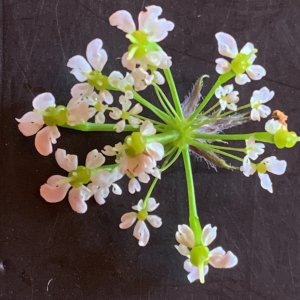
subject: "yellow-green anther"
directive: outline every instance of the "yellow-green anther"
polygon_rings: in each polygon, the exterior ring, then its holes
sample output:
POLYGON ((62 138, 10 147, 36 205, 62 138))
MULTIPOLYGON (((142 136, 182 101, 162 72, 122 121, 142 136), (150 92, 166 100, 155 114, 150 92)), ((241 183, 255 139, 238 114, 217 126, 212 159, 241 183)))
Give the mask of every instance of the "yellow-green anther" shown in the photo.
POLYGON ((84 184, 86 184, 90 181, 91 175, 91 171, 85 167, 83 166, 79 166, 77 169, 70 172, 69 171, 68 177, 70 181, 71 186, 75 188, 79 188, 80 187, 84 184))
POLYGON ((265 165, 266 164, 260 163, 256 165, 256 168, 258 173, 262 173, 263 174, 267 172, 267 169, 265 165))
POLYGON ((137 215, 138 220, 143 221, 145 221, 147 218, 148 214, 146 210, 147 209, 143 209, 139 211, 137 215))

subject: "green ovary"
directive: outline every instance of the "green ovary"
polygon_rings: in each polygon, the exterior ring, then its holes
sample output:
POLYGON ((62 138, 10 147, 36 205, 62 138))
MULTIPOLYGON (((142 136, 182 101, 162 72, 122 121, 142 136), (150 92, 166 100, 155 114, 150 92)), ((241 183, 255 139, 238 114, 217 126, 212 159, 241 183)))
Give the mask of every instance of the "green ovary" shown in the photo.
POLYGON ((144 209, 143 209, 139 211, 137 215, 138 220, 143 221, 145 221, 147 218, 148 214, 146 210, 144 209))
POLYGON ((251 66, 251 62, 247 55, 243 53, 238 53, 236 57, 232 60, 231 65, 233 71, 237 74, 243 74, 246 70, 247 69, 251 66))
POLYGON ((297 136, 295 132, 289 132, 285 130, 281 129, 274 134, 274 141, 276 146, 280 149, 284 148, 285 147, 289 148, 293 147, 296 143, 297 139, 296 141, 297 136))
POLYGON ((267 169, 265 165, 266 164, 260 163, 258 164, 257 164, 256 168, 258 173, 265 174, 267 171, 267 169))
POLYGON ((88 74, 88 80, 87 80, 90 85, 94 87, 99 91, 105 91, 108 85, 108 77, 102 74, 100 71, 94 70, 88 74))
POLYGON ((122 111, 121 118, 124 120, 128 120, 129 119, 130 115, 128 112, 124 111, 122 111))
POLYGON ((190 258, 191 262, 193 265, 198 267, 200 264, 207 265, 209 262, 209 251, 208 247, 204 246, 197 246, 192 249, 190 253, 190 258))
POLYGON ((99 112, 100 112, 102 108, 102 104, 99 102, 97 102, 94 106, 95 109, 99 112))
POLYGON ((49 107, 44 111, 43 115, 43 119, 46 125, 49 126, 62 125, 66 123, 68 118, 68 111, 66 107, 61 105, 60 106, 54 107, 49 107))
POLYGON ((83 166, 79 166, 76 170, 71 171, 68 175, 68 176, 71 180, 70 183, 72 187, 77 188, 81 187, 83 184, 87 184, 90 180, 91 174, 90 170, 83 166))

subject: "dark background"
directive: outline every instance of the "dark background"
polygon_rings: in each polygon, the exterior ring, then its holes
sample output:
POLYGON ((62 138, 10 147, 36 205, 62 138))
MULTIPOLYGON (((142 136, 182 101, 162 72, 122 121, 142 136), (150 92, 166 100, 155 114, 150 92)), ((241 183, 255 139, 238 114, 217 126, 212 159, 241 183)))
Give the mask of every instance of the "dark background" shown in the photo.
MULTIPOLYGON (((46 203, 39 195, 39 187, 53 174, 66 175, 57 165, 53 155, 43 157, 34 149, 34 137, 25 138, 18 130, 15 118, 32 109, 32 98, 45 91, 53 92, 58 104, 66 104, 70 98, 70 89, 76 82, 66 65, 69 58, 77 54, 85 55, 86 44, 95 38, 102 38, 110 59, 104 70, 107 74, 115 69, 124 71, 118 58, 125 52, 128 44, 123 32, 109 25, 108 18, 116 10, 125 9, 131 12, 136 21, 140 10, 151 4, 161 5, 164 10, 163 16, 175 22, 175 29, 161 45, 173 58, 172 71, 182 100, 198 77, 206 73, 212 76, 204 82, 203 94, 207 93, 217 77, 214 60, 219 57, 214 33, 224 31, 235 36, 240 49, 249 40, 259 49, 257 63, 266 67, 267 73, 263 80, 238 87, 241 97, 240 103, 247 104, 254 89, 266 86, 277 93, 270 104, 271 108, 283 110, 289 117, 289 129, 300 133, 299 103, 300 99, 300 2, 296 0, 187 0, 183 1, 91 0, 3 0, 1 4, 1 115, 0 263, 0 299, 117 299, 199 299, 219 300, 232 299, 253 300, 270 299, 291 300, 300 299, 299 228, 300 224, 299 183, 299 146, 281 151, 267 144, 265 157, 272 155, 287 160, 288 168, 283 176, 272 176, 274 195, 261 188, 257 174, 248 179, 240 172, 208 169, 205 163, 192 158, 199 214, 202 225, 210 223, 218 227, 218 237, 212 246, 220 246, 235 253, 239 259, 238 267, 227 270, 210 269, 203 286, 198 282, 189 285, 183 266, 184 258, 174 249, 176 225, 188 222, 187 192, 183 164, 181 159, 163 175, 163 179, 155 189, 153 195, 161 204, 156 213, 163 218, 163 225, 159 230, 151 228, 151 240, 145 248, 138 247, 137 241, 132 235, 133 228, 122 231, 118 228, 121 215, 147 193, 145 184, 141 192, 132 196, 126 191, 127 180, 123 180, 123 196, 110 195, 105 205, 100 207, 92 198, 88 203, 89 208, 86 214, 78 215, 71 210, 67 199, 57 204, 46 203)), ((80 163, 84 163, 86 155, 90 150, 120 141, 118 135, 111 133, 81 133, 61 128, 62 135, 57 146, 79 156, 80 163)), ((262 130, 265 122, 251 122, 230 132, 262 130)), ((150 87, 143 95, 157 104, 153 91, 150 87)))

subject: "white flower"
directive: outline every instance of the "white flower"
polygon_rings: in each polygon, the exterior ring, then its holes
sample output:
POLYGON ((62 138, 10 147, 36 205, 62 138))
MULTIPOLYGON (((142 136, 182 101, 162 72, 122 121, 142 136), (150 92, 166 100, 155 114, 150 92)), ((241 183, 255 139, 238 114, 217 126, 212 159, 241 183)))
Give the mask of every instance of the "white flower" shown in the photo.
POLYGON ((282 160, 280 161, 274 156, 269 157, 261 161, 260 163, 256 165, 251 163, 251 162, 248 156, 245 156, 243 164, 244 165, 240 168, 242 172, 243 170, 244 175, 248 177, 253 174, 257 171, 259 176, 262 188, 263 188, 267 190, 271 193, 273 193, 273 190, 272 183, 268 174, 266 173, 267 171, 276 175, 281 175, 285 172, 287 164, 286 161, 282 160))
POLYGON ((271 100, 274 96, 274 91, 270 91, 267 87, 264 87, 259 90, 254 91, 250 101, 251 103, 252 110, 251 111, 251 119, 254 121, 260 121, 261 118, 266 118, 271 113, 271 109, 267 106, 266 106, 261 103, 265 103, 271 100))
POLYGON ((87 47, 86 54, 87 60, 83 57, 79 55, 74 56, 68 61, 67 66, 72 68, 71 73, 81 82, 88 81, 88 83, 84 83, 76 84, 71 90, 71 94, 73 98, 83 97, 87 97, 91 96, 94 91, 94 87, 100 91, 99 96, 102 100, 109 104, 113 103, 113 98, 109 91, 106 89, 108 84, 108 80, 107 76, 102 75, 102 70, 105 65, 107 61, 107 55, 106 50, 102 49, 103 43, 101 39, 95 39, 89 43, 87 47), (92 66, 94 69, 93 71, 92 66))
POLYGON ((179 253, 184 256, 189 257, 184 263, 184 269, 189 273, 187 277, 190 282, 194 282, 195 280, 199 279, 201 283, 204 283, 204 278, 207 273, 209 269, 208 264, 216 268, 231 268, 235 266, 238 262, 237 258, 231 251, 225 252, 222 247, 218 247, 210 251, 207 247, 215 240, 217 233, 217 227, 213 227, 209 224, 203 228, 202 235, 202 245, 195 245, 195 237, 194 233, 190 227, 186 225, 179 225, 175 237, 180 246, 175 246, 179 253), (202 256, 198 256, 200 251, 202 254, 202 256), (199 263, 199 265, 195 265, 195 261, 199 263), (193 248, 190 251, 189 248, 193 248))
POLYGON ((67 106, 69 114, 67 123, 71 126, 73 126, 77 124, 81 124, 87 122, 90 118, 89 106, 87 102, 78 97, 76 98, 72 98, 69 102, 67 106))
POLYGON ((246 140, 246 152, 250 159, 255 160, 257 159, 259 155, 263 154, 264 152, 265 145, 261 143, 255 143, 255 139, 253 136, 246 140))
POLYGON ((116 71, 113 71, 109 76, 108 81, 109 79, 109 84, 113 87, 125 93, 125 97, 128 99, 133 99, 133 95, 132 88, 134 84, 134 79, 131 74, 128 73, 127 72, 125 78, 120 72, 116 71))
POLYGON ((219 100, 220 98, 219 102, 221 106, 221 109, 224 110, 227 108, 230 110, 236 111, 237 110, 237 106, 236 104, 239 100, 238 94, 240 93, 237 91, 233 91, 234 87, 231 83, 231 85, 227 85, 223 87, 221 86, 218 87, 215 92, 215 95, 219 100))
POLYGON ((223 74, 228 72, 232 69, 236 73, 235 80, 236 84, 242 85, 246 83, 251 81, 250 78, 253 80, 259 80, 266 75, 266 71, 262 66, 258 65, 252 65, 256 57, 255 53, 257 52, 252 43, 248 43, 238 52, 237 44, 234 38, 230 35, 223 32, 216 33, 216 38, 218 42, 218 49, 220 54, 233 59, 231 63, 221 57, 216 60, 217 65, 216 70, 219 74, 223 74), (243 73, 246 71, 247 75, 243 73))
POLYGON ((277 120, 272 119, 268 121, 267 121, 265 125, 265 130, 270 133, 273 134, 274 134, 279 130, 282 128, 282 124, 277 120))
POLYGON ((104 154, 108 156, 115 156, 119 154, 117 153, 120 153, 127 148, 126 145, 124 145, 120 142, 118 143, 113 147, 109 145, 106 145, 104 148, 104 150, 100 151, 104 154))
POLYGON ((148 212, 154 211, 159 205, 154 198, 149 198, 145 208, 143 208, 143 204, 144 204, 143 200, 140 200, 137 205, 132 207, 135 210, 139 213, 133 212, 127 213, 122 216, 120 225, 119 225, 121 229, 126 229, 132 226, 134 222, 138 219, 138 221, 135 226, 133 234, 135 238, 139 240, 139 246, 146 246, 150 238, 150 234, 145 222, 146 219, 153 227, 158 228, 163 224, 161 218, 155 215, 148 215, 148 212))
POLYGON ((109 189, 112 185, 112 192, 117 195, 121 195, 122 194, 122 190, 121 189, 115 182, 122 178, 123 176, 124 175, 119 172, 119 167, 115 167, 111 172, 105 170, 101 170, 96 173, 92 175, 91 180, 92 182, 87 186, 94 196, 95 199, 97 203, 101 205, 105 203, 105 199, 109 194, 109 189))
POLYGON ((82 184, 86 184, 90 181, 91 175, 90 170, 100 167, 105 161, 104 156, 95 149, 89 152, 86 158, 86 166, 78 166, 78 159, 76 155, 66 155, 66 151, 62 149, 57 149, 55 156, 58 165, 69 173, 68 177, 65 177, 58 175, 51 176, 47 181, 47 183, 41 186, 40 191, 41 196, 48 202, 53 203, 59 202, 63 200, 71 187, 73 187, 69 193, 69 202, 73 210, 79 213, 85 213, 87 210, 87 206, 85 202, 94 194, 90 190, 82 184))
POLYGON ((162 12, 161 7, 153 6, 146 7, 146 12, 141 11, 138 18, 139 22, 139 29, 137 30, 131 14, 128 12, 123 10, 115 12, 114 14, 110 16, 109 21, 112 26, 116 26, 128 34, 126 36, 132 43, 129 51, 124 54, 122 60, 123 66, 130 70, 134 70, 137 64, 141 66, 146 70, 148 69, 148 65, 160 68, 169 68, 171 64, 170 57, 155 43, 162 41, 174 27, 174 23, 166 20, 167 19, 158 19, 162 12))
POLYGON ((140 91, 143 90, 154 81, 155 77, 154 75, 150 75, 144 68, 140 67, 135 69, 134 69, 131 74, 131 75, 134 79, 134 88, 136 91, 140 91))
POLYGON ((126 120, 128 120, 129 124, 135 128, 138 128, 141 122, 141 120, 136 117, 135 116, 142 112, 142 107, 139 103, 135 105, 132 109, 129 110, 132 104, 133 103, 124 96, 120 96, 119 101, 122 106, 122 110, 116 107, 112 107, 112 112, 109 113, 109 115, 112 119, 116 120, 123 119, 116 124, 115 124, 114 128, 115 128, 117 133, 119 133, 123 131, 125 127, 126 123, 126 120))
POLYGON ((66 108, 61 106, 56 108, 55 99, 51 93, 43 93, 34 98, 33 103, 34 110, 23 115, 21 119, 15 119, 20 123, 18 126, 20 131, 26 136, 30 136, 36 134, 35 141, 35 146, 37 150, 40 154, 46 156, 53 152, 52 144, 56 144, 57 140, 60 136, 60 133, 56 125, 63 125, 67 120, 68 113, 66 108), (40 130, 44 124, 49 125, 44 128, 40 130))

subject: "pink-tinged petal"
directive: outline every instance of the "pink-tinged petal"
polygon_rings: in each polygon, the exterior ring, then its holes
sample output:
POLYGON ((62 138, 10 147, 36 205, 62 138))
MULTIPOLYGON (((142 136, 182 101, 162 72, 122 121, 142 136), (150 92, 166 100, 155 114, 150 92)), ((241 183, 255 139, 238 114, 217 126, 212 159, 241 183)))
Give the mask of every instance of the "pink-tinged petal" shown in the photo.
POLYGON ((162 219, 159 217, 155 215, 149 215, 147 216, 147 220, 154 228, 158 228, 161 227, 162 223, 162 219))
POLYGON ((71 90, 71 94, 73 98, 82 97, 86 97, 91 96, 94 91, 94 87, 92 86, 88 83, 78 83, 73 86, 71 90))
POLYGON ((77 124, 82 124, 87 122, 90 117, 91 112, 89 106, 89 104, 85 101, 83 101, 79 98, 72 98, 69 102, 67 106, 69 114, 67 121, 68 125, 73 126, 77 124))
POLYGON ((220 74, 224 74, 230 71, 231 69, 231 65, 227 60, 222 58, 217 58, 219 59, 215 59, 217 60, 215 61, 217 65, 216 66, 216 72, 220 74))
POLYGON ((243 166, 240 167, 240 169, 244 174, 246 177, 250 177, 249 176, 254 174, 256 172, 256 168, 255 165, 252 165, 248 155, 247 154, 244 158, 243 162, 243 166))
POLYGON ((133 209, 137 211, 139 211, 143 209, 143 201, 144 200, 140 199, 137 205, 132 206, 132 210, 133 209))
POLYGON ((193 248, 195 243, 195 237, 193 232, 191 228, 188 226, 184 224, 182 225, 178 225, 178 231, 177 231, 175 236, 177 241, 179 244, 183 244, 188 247, 191 248, 193 248))
POLYGON ((105 90, 101 92, 100 91, 99 95, 101 99, 105 102, 110 105, 113 103, 113 97, 111 93, 109 91, 105 90))
POLYGON ((102 205, 106 203, 105 198, 108 196, 109 192, 109 188, 98 188, 98 189, 94 195, 94 197, 96 201, 99 205, 102 205))
POLYGON ((256 102, 258 99, 261 103, 265 103, 269 101, 273 98, 275 94, 274 91, 270 91, 267 87, 264 87, 259 90, 257 90, 253 92, 253 97, 256 98, 256 102))
POLYGON ((43 116, 37 113, 33 112, 29 112, 24 115, 23 115, 21 119, 16 119, 20 124, 18 125, 19 129, 24 136, 30 136, 36 134, 39 129, 44 125, 43 116))
POLYGON ((146 151, 154 160, 159 161, 164 157, 164 149, 163 145, 157 142, 153 142, 146 145, 146 151))
POLYGON ((228 251, 225 255, 221 257, 215 256, 210 257, 209 260, 209 264, 216 268, 231 268, 237 265, 238 261, 237 257, 230 251, 228 251))
POLYGON ((113 87, 118 88, 120 83, 124 78, 123 74, 121 72, 117 71, 113 71, 109 76, 108 78, 109 84, 113 87))
POLYGON ((123 132, 126 124, 125 120, 122 120, 120 121, 114 125, 114 129, 115 129, 117 133, 123 132))
POLYGON ((160 204, 161 203, 157 203, 155 199, 151 197, 150 197, 147 202, 146 207, 147 212, 152 212, 157 209, 157 208, 160 204))
POLYGON ((60 132, 59 132, 57 127, 55 126, 47 126, 38 132, 35 138, 35 146, 37 150, 41 155, 46 156, 53 152, 52 144, 54 144, 58 141, 55 140, 60 137, 60 132))
POLYGON ((216 238, 217 232, 217 227, 211 227, 211 224, 207 224, 203 229, 202 234, 202 239, 203 245, 207 246, 211 244, 214 240, 216 238))
POLYGON ((73 68, 72 69, 70 73, 74 74, 78 81, 82 82, 87 80, 86 76, 81 73, 90 73, 92 70, 91 66, 89 64, 84 57, 80 56, 81 55, 77 55, 68 60, 67 67, 73 68))
MULTIPOLYGON (((97 111, 94 107, 90 107, 88 108, 89 112, 89 118, 90 118, 94 117, 97 113, 97 111)), ((96 121, 95 119, 95 123, 98 123, 96 121)))
POLYGON ((109 114, 110 118, 111 118, 115 120, 119 120, 121 118, 122 112, 119 108, 116 107, 112 107, 112 111, 109 114))
POLYGON ((91 151, 87 154, 86 160, 86 164, 85 164, 88 169, 94 169, 99 167, 104 164, 105 160, 105 157, 100 153, 99 153, 97 149, 95 149, 91 151))
POLYGON ((266 189, 267 190, 271 193, 273 193, 273 190, 272 183, 268 174, 264 173, 266 174, 258 173, 258 177, 259 176, 262 188, 266 189))
POLYGON ((130 116, 128 119, 129 124, 134 128, 138 128, 140 126, 141 120, 135 117, 130 116))
POLYGON ((215 248, 209 252, 209 257, 214 257, 218 258, 223 257, 226 253, 222 247, 218 247, 216 248, 215 248))
POLYGON ((116 183, 112 183, 112 192, 116 195, 121 195, 122 194, 122 190, 119 185, 115 184, 116 183))
POLYGON ((245 83, 252 81, 249 78, 246 74, 237 74, 235 77, 235 82, 240 85, 242 85, 247 84, 245 83))
POLYGON ((76 155, 72 155, 66 154, 66 150, 62 149, 57 149, 55 153, 55 157, 57 162, 60 167, 68 172, 70 172, 77 169, 78 165, 78 158, 76 155))
POLYGON ((142 112, 143 108, 138 102, 134 107, 130 109, 129 113, 131 114, 135 114, 136 115, 142 112))
POLYGON ((246 71, 249 77, 253 80, 259 80, 264 76, 266 75, 266 71, 262 66, 258 65, 251 65, 246 71))
POLYGON ((102 188, 106 188, 110 186, 111 184, 111 173, 105 170, 101 170, 96 173, 92 175, 91 180, 92 182, 96 184, 100 187, 102 188))
POLYGON ((129 52, 127 52, 122 56, 122 60, 121 60, 123 67, 127 68, 128 70, 133 71, 135 69, 137 62, 138 61, 134 58, 133 58, 129 60, 128 59, 129 52))
POLYGON ((175 247, 181 255, 188 257, 190 256, 190 252, 188 248, 184 245, 183 244, 179 244, 179 246, 175 246, 175 247))
POLYGON ((154 135, 156 132, 156 130, 153 124, 148 120, 147 119, 144 123, 143 121, 142 127, 141 125, 140 131, 142 135, 147 136, 154 135))
POLYGON ((122 229, 126 229, 132 226, 136 220, 137 218, 137 213, 133 212, 128 213, 124 214, 121 218, 121 222, 119 226, 122 229))
POLYGON ((49 107, 55 107, 55 100, 54 96, 50 93, 44 93, 39 95, 33 99, 33 107, 38 110, 43 111, 47 109, 49 107))
POLYGON ((149 230, 148 229, 144 221, 138 221, 136 225, 135 226, 133 234, 135 238, 139 240, 139 246, 146 246, 149 240, 150 236, 149 230))
POLYGON ((265 130, 270 133, 273 134, 275 134, 280 128, 281 130, 282 124, 277 120, 272 119, 267 122, 266 122, 265 126, 265 130))
POLYGON ((138 180, 136 178, 132 178, 129 182, 128 187, 129 192, 132 194, 134 194, 136 192, 140 192, 141 188, 141 187, 138 180))
POLYGON ((56 203, 62 201, 65 197, 68 191, 71 186, 69 183, 66 183, 58 185, 55 183, 57 182, 67 178, 59 175, 55 175, 53 176, 52 176, 48 179, 46 184, 42 185, 40 189, 40 195, 48 202, 52 203, 56 203))
POLYGON ((267 171, 277 175, 281 175, 285 173, 287 165, 287 164, 285 160, 278 160, 274 155, 263 160, 262 163, 264 163, 267 169, 267 171))
POLYGON ((262 105, 260 105, 257 109, 259 112, 261 118, 265 118, 271 114, 271 110, 268 106, 262 105))
POLYGON ((184 267, 185 271, 189 272, 193 272, 196 268, 198 271, 198 267, 194 266, 191 262, 190 259, 186 259, 184 262, 184 267))
POLYGON ((86 187, 84 186, 79 187, 81 188, 72 188, 69 193, 69 202, 73 210, 78 213, 85 213, 87 210, 87 206, 85 201, 89 200, 92 195, 91 191, 86 187))
POLYGON ((110 16, 109 21, 111 26, 117 26, 117 28, 125 32, 130 34, 134 32, 136 29, 135 24, 130 13, 124 10, 121 10, 114 13, 114 14, 110 16))
POLYGON ((103 49, 102 48, 103 44, 102 40, 97 38, 90 42, 87 47, 86 54, 87 59, 90 64, 95 70, 102 71, 103 68, 107 61, 107 54, 105 50, 103 49))
POLYGON ((138 180, 143 183, 148 183, 150 180, 150 176, 145 172, 143 172, 138 175, 138 180))
POLYGON ((220 54, 227 57, 234 58, 237 56, 238 52, 237 44, 234 38, 230 35, 223 32, 220 32, 215 35, 218 42, 218 50, 220 54))

